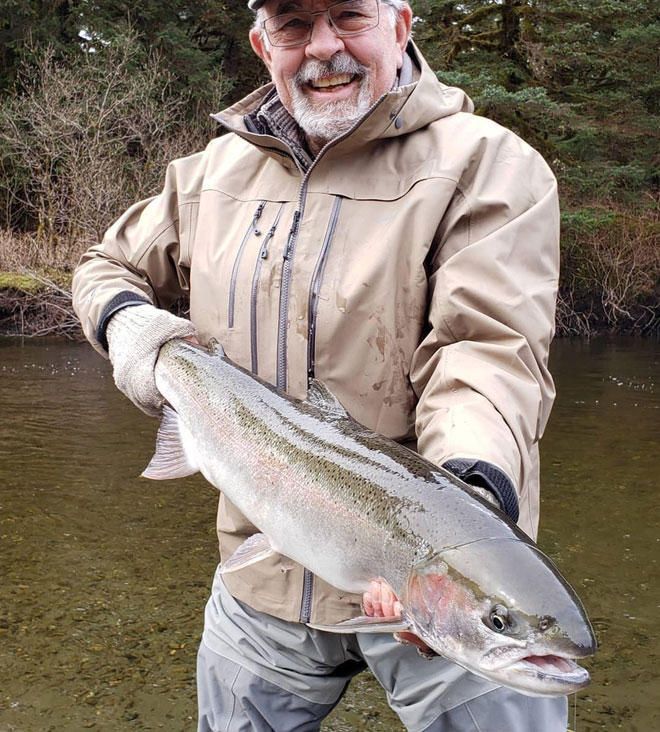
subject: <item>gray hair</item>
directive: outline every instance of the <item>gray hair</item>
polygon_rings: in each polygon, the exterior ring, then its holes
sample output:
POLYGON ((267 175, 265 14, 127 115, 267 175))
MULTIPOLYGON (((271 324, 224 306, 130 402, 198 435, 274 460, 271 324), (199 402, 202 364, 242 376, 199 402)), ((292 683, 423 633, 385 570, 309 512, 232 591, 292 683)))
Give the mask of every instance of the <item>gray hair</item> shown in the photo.
MULTIPOLYGON (((390 21, 392 27, 395 23, 399 13, 404 7, 409 5, 408 0, 378 0, 381 4, 386 5, 389 11, 390 21)), ((259 32, 262 42, 268 47, 268 39, 266 35, 262 24, 265 19, 265 14, 262 6, 256 12, 253 27, 255 29, 259 32)))

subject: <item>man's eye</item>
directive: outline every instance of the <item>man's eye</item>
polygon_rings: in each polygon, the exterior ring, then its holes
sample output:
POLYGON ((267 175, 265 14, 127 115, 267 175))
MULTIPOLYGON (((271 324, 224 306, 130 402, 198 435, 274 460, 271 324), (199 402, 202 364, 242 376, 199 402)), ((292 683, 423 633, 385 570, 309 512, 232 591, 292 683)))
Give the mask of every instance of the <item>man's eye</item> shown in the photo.
POLYGON ((297 31, 308 28, 310 24, 309 19, 298 15, 291 15, 287 14, 271 19, 270 30, 274 32, 293 31, 297 31))
POLYGON ((296 29, 303 28, 309 24, 301 18, 294 17, 287 20, 281 27, 283 29, 296 29))

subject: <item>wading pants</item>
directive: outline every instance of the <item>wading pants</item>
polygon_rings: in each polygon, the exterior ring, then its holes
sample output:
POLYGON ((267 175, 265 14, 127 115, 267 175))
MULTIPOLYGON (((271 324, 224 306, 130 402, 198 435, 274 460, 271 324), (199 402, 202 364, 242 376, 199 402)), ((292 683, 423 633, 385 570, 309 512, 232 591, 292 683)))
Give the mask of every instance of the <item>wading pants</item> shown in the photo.
POLYGON ((290 623, 256 611, 230 596, 217 572, 212 593, 206 609, 204 633, 198 656, 197 678, 199 719, 197 732, 314 732, 342 697, 352 677, 368 667, 386 691, 388 702, 409 732, 567 732, 567 698, 539 698, 525 696, 486 681, 440 657, 429 660, 420 657, 413 647, 397 643, 390 634, 334 634, 313 630, 302 624, 290 623))

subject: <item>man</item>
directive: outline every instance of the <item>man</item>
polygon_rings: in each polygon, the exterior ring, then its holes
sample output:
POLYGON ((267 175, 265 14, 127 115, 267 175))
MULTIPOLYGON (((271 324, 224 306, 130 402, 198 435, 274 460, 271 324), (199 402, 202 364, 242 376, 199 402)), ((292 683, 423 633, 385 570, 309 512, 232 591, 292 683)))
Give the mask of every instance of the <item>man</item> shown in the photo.
MULTIPOLYGON (((89 340, 112 361, 116 383, 143 411, 157 415, 163 404, 152 377, 160 345, 174 337, 218 338, 231 358, 296 396, 304 398, 310 376, 323 380, 356 419, 408 445, 483 490, 532 536, 538 521, 538 443, 552 404, 553 389, 546 358, 553 331, 558 259, 558 217, 555 179, 539 156, 512 133, 472 113, 472 104, 462 91, 441 85, 409 39, 413 13, 403 0, 265 0, 249 0, 257 15, 249 40, 274 81, 215 117, 231 133, 211 142, 205 152, 171 163, 161 195, 131 207, 83 258, 74 279, 74 302, 89 340), (182 293, 190 296, 190 323, 165 310, 182 293)), ((333 635, 310 629, 305 623, 331 624, 360 613, 361 598, 341 593, 278 556, 213 581, 198 664, 199 730, 315 730, 340 698, 352 676, 367 665, 387 691, 389 702, 408 730, 487 730, 491 732, 558 732, 566 729, 567 700, 525 697, 478 678, 439 657, 423 659, 412 644, 400 644, 390 635, 333 635)), ((221 494, 218 521, 221 556, 226 558, 255 530, 221 494)), ((376 581, 364 599, 365 611, 380 616, 394 613, 396 598, 376 581)))

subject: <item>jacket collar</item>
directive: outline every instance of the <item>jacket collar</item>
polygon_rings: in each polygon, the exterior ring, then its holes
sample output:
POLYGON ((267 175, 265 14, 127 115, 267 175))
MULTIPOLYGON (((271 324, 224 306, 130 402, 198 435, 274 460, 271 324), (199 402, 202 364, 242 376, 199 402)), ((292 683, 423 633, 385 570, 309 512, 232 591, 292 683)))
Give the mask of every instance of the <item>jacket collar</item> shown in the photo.
MULTIPOLYGON (((473 103, 462 90, 441 84, 413 42, 410 40, 398 81, 391 91, 380 97, 350 133, 332 142, 325 150, 334 155, 345 155, 376 140, 405 135, 427 125, 435 120, 462 111, 473 112, 473 103)), ((236 133, 288 167, 296 166, 304 172, 312 161, 299 128, 278 99, 274 84, 270 83, 256 90, 242 100, 223 111, 211 116, 229 131, 236 133)))

